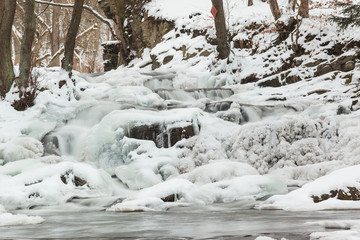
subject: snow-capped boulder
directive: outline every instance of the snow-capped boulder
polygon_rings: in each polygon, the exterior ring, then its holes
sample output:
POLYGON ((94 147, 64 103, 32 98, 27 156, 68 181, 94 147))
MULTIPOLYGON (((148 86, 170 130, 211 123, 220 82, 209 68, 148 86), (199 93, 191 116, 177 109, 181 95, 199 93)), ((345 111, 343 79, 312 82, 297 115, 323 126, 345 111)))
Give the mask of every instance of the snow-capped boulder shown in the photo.
POLYGON ((260 209, 273 209, 296 210, 302 211, 307 210, 343 209, 360 209, 360 190, 360 177, 359 173, 360 169, 360 165, 357 165, 337 170, 325 176, 319 178, 312 182, 308 183, 286 195, 277 195, 270 198, 259 206, 260 209))
POLYGON ((38 158, 42 156, 44 152, 43 146, 41 142, 38 140, 34 138, 28 137, 17 137, 19 138, 15 138, 9 142, 2 144, 0 142, 0 159, 3 159, 5 163, 29 158, 38 158))

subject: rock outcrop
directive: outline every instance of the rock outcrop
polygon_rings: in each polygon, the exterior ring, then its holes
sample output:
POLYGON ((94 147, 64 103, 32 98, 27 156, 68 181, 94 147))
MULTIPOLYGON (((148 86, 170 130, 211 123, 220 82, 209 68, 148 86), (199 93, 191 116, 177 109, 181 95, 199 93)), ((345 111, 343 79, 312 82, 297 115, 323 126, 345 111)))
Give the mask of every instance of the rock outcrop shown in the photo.
MULTIPOLYGON (((119 53, 118 65, 127 64, 135 57, 140 57, 145 48, 152 48, 161 41, 164 35, 175 27, 174 23, 161 19, 155 19, 154 17, 148 16, 148 13, 144 9, 144 5, 150 1, 148 0, 100 0, 99 4, 107 17, 115 21, 117 25, 120 44, 118 49, 119 53)), ((106 58, 105 61, 110 59, 106 58)))
POLYGON ((189 138, 195 135, 195 131, 192 124, 187 126, 181 127, 168 127, 163 124, 155 124, 151 125, 143 125, 132 127, 126 137, 144 140, 150 140, 155 143, 157 147, 162 148, 160 147, 168 148, 175 145, 180 140, 189 138))
POLYGON ((65 184, 69 184, 70 182, 77 187, 80 187, 85 185, 88 183, 85 180, 80 178, 81 177, 74 176, 72 172, 70 170, 63 175, 60 176, 61 181, 65 184))
POLYGON ((118 41, 112 41, 110 42, 106 42, 102 44, 103 48, 104 69, 104 71, 109 71, 113 69, 116 69, 118 65, 119 56, 117 55, 119 54, 120 42, 118 41))
POLYGON ((359 201, 360 199, 360 192, 358 188, 354 187, 347 187, 347 189, 345 189, 331 190, 330 193, 326 193, 319 196, 314 196, 316 195, 311 196, 313 199, 314 203, 318 203, 329 199, 331 198, 335 198, 341 200, 346 200, 359 201))

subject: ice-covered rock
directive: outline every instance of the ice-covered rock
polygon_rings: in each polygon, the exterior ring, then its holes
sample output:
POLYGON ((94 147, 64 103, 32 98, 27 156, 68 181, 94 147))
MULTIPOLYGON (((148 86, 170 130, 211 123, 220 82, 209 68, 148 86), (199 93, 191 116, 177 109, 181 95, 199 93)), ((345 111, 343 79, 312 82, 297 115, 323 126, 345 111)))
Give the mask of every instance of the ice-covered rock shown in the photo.
POLYGON ((157 147, 163 147, 167 148, 175 145, 179 141, 185 138, 186 139, 195 136, 195 132, 193 124, 190 122, 188 126, 178 127, 168 127, 164 124, 160 124, 146 125, 135 126, 130 129, 127 137, 132 138, 144 140, 150 140, 155 143, 157 147))
POLYGON ((330 160, 327 154, 328 149, 331 145, 331 141, 335 142, 337 137, 334 135, 324 135, 329 130, 322 128, 320 123, 311 119, 298 117, 295 119, 288 119, 271 122, 248 124, 242 128, 238 137, 232 148, 233 148, 232 156, 240 161, 248 162, 253 166, 261 173, 267 173, 272 167, 297 166, 303 166, 308 164, 312 164, 330 160))
MULTIPOLYGON (((101 122, 93 127, 85 140, 85 146, 83 155, 87 161, 93 162, 102 168, 109 169, 122 165, 127 160, 121 159, 121 155, 116 156, 113 152, 124 151, 118 146, 128 141, 121 141, 126 137, 130 137, 143 138, 143 140, 154 140, 158 143, 168 142, 170 147, 178 139, 186 138, 199 133, 199 127, 197 117, 201 111, 198 109, 178 109, 158 112, 152 111, 133 110, 116 110, 105 116, 101 122), (159 129, 152 131, 150 126, 163 126, 163 129, 159 129), (142 128, 150 130, 148 131, 135 131, 133 130, 142 128), (139 127, 141 126, 147 126, 149 127, 139 127), (168 135, 167 142, 165 140, 168 135), (162 137, 164 139, 156 139, 162 137)), ((132 149, 126 152, 132 151, 139 147, 144 141, 137 141, 137 144, 126 145, 132 149)))
POLYGON ((218 140, 212 135, 205 133, 188 140, 183 144, 181 144, 181 147, 185 147, 183 151, 178 162, 179 168, 182 172, 192 170, 190 169, 186 169, 186 167, 182 167, 182 158, 190 158, 194 163, 195 167, 201 166, 207 163, 212 160, 220 160, 227 159, 226 153, 224 148, 219 140, 218 140))
POLYGON ((39 159, 27 160, 12 162, 0 167, 0 176, 5 176, 0 182, 0 202, 9 209, 20 208, 29 208, 35 206, 44 206, 60 204, 64 203, 76 196, 77 197, 111 196, 116 186, 111 183, 111 177, 104 171, 95 169, 89 165, 83 163, 63 162, 50 164, 42 162, 39 159))
POLYGON ((44 152, 43 146, 41 142, 40 141, 30 137, 18 137, 4 144, 0 144, 0 159, 3 159, 5 163, 29 158, 37 158, 42 156, 44 152))

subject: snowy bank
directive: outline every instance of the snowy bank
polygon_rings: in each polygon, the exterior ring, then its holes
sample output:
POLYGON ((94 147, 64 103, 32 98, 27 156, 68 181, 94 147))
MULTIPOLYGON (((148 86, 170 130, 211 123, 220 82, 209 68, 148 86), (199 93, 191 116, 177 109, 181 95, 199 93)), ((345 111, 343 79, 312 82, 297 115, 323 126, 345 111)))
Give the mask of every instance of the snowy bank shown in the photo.
POLYGON ((360 209, 359 195, 360 181, 360 174, 359 176, 360 165, 356 165, 338 170, 304 185, 300 188, 282 196, 278 195, 270 198, 266 201, 258 206, 259 209, 280 209, 296 211, 308 211, 315 210, 336 209, 340 210, 347 209, 360 209))
POLYGON ((24 225, 35 224, 39 224, 44 222, 44 220, 42 217, 36 216, 29 216, 22 214, 12 214, 5 211, 5 209, 1 204, 0 206, 0 226, 7 226, 24 225))

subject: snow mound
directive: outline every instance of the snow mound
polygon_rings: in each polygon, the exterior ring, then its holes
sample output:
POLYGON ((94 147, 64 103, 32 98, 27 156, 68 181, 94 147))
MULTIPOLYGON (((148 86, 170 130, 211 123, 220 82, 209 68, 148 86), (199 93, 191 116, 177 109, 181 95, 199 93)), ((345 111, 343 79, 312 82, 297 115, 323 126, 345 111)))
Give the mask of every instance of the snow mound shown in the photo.
POLYGON ((87 164, 70 162, 63 162, 51 164, 45 163, 38 159, 29 159, 21 161, 12 162, 0 167, 0 193, 0 202, 9 209, 24 208, 28 208, 36 206, 47 206, 51 205, 62 204, 70 200, 74 197, 88 197, 111 196, 114 188, 110 182, 111 178, 108 174, 101 170, 96 169, 87 164))
POLYGON ((208 164, 196 168, 188 174, 188 180, 194 183, 199 184, 205 184, 217 182, 230 179, 235 177, 239 177, 247 175, 256 175, 258 174, 257 170, 247 164, 243 163, 234 162, 228 161, 213 161, 208 164))
POLYGON ((30 137, 18 137, 4 144, 0 144, 0 159, 3 159, 5 163, 29 158, 37 158, 42 156, 44 152, 43 146, 41 142, 40 141, 30 137))
POLYGON ((344 200, 339 200, 339 199, 330 197, 326 200, 316 203, 314 201, 316 196, 321 196, 325 194, 331 195, 331 191, 343 190, 347 191, 348 187, 353 188, 360 189, 360 177, 359 173, 360 169, 360 165, 357 165, 334 171, 327 175, 319 178, 312 182, 305 184, 300 188, 282 196, 278 195, 272 197, 263 203, 259 205, 259 209, 280 209, 296 211, 313 210, 336 209, 360 209, 360 204, 358 201, 344 200))
POLYGON ((13 214, 6 212, 5 208, 1 205, 0 206, 0 226, 9 226, 20 225, 39 224, 45 221, 44 220, 42 217, 38 216, 29 216, 22 214, 13 214))
MULTIPOLYGON (((255 239, 256 240, 277 240, 275 239, 270 237, 264 236, 260 236, 255 239)), ((281 240, 286 240, 284 238, 281 240)))
POLYGON ((35 224, 39 224, 44 222, 44 220, 42 217, 38 216, 28 216, 23 214, 19 214, 3 213, 4 214, 0 214, 0 226, 5 226, 24 225, 35 224))
POLYGON ((195 184, 185 179, 177 178, 171 179, 148 188, 143 189, 139 191, 132 196, 117 204, 109 208, 110 211, 144 211, 153 210, 157 211, 164 210, 174 206, 185 206, 190 204, 201 205, 216 203, 227 203, 249 198, 256 199, 275 194, 282 194, 287 192, 286 184, 275 178, 263 176, 255 176, 245 176, 203 185, 195 184))

